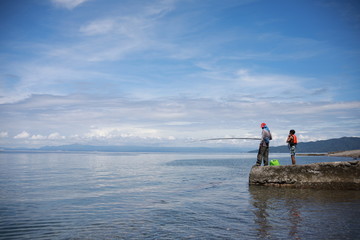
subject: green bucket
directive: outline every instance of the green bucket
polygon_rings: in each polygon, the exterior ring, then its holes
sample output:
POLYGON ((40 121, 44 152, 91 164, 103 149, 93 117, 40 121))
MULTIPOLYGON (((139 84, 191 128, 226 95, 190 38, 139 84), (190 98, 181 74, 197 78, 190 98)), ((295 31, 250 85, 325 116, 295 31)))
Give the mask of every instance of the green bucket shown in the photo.
POLYGON ((270 161, 270 165, 273 166, 279 166, 280 164, 278 159, 273 159, 270 161))

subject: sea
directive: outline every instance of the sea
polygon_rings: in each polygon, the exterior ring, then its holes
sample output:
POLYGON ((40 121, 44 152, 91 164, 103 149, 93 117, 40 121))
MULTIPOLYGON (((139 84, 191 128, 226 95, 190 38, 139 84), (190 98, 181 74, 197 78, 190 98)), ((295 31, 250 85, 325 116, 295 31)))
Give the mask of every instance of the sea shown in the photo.
MULTIPOLYGON (((249 186, 248 181, 250 169, 256 162, 256 153, 109 153, 93 152, 1 152, 0 157, 0 239, 167 239, 360 239, 360 191, 348 190, 323 190, 282 188, 258 186, 249 186)), ((297 164, 321 162, 348 161, 353 159, 338 157, 316 156, 297 156, 297 164)), ((287 165, 291 162, 289 154, 270 154, 270 159, 278 159, 281 165, 287 165)))

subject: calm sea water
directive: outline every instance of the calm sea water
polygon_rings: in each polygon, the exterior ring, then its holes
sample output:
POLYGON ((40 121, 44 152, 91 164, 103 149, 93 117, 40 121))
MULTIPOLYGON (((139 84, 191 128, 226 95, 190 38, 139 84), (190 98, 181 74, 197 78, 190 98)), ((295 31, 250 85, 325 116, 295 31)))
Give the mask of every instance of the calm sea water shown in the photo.
MULTIPOLYGON (((355 239, 360 237, 360 191, 304 190, 248 186, 248 178, 251 167, 255 162, 256 154, 170 154, 78 153, 0 153, 0 239, 355 239)), ((327 161, 338 161, 351 160, 344 158, 313 157, 296 157, 299 164, 327 161)), ((270 156, 279 159, 283 165, 291 163, 288 153, 270 156)))

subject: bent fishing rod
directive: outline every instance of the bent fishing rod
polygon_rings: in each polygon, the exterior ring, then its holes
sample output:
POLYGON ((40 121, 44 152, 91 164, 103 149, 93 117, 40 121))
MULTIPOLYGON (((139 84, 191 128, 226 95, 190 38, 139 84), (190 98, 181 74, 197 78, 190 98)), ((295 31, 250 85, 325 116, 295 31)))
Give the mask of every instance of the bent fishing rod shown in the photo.
POLYGON ((203 139, 199 141, 204 141, 219 140, 235 140, 233 139, 238 140, 261 140, 261 138, 244 138, 246 137, 242 138, 238 138, 233 137, 229 138, 215 138, 203 139))

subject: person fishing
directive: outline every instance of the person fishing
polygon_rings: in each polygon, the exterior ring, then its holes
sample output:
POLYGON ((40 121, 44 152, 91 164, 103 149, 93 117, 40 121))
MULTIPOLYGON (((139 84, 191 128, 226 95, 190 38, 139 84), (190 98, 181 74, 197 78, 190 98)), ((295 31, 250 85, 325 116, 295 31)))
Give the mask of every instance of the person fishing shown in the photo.
POLYGON ((286 141, 288 144, 288 145, 290 152, 292 164, 294 165, 296 164, 295 153, 296 155, 296 150, 297 142, 298 144, 297 138, 295 134, 295 130, 291 129, 289 132, 289 133, 288 137, 286 141))
POLYGON ((269 162, 268 163, 269 147, 270 140, 272 140, 272 136, 270 130, 266 124, 267 123, 261 123, 260 127, 262 128, 262 135, 259 147, 257 158, 256 166, 261 166, 261 165, 263 161, 264 166, 267 166, 269 162))

